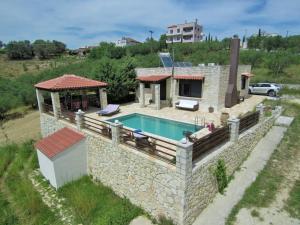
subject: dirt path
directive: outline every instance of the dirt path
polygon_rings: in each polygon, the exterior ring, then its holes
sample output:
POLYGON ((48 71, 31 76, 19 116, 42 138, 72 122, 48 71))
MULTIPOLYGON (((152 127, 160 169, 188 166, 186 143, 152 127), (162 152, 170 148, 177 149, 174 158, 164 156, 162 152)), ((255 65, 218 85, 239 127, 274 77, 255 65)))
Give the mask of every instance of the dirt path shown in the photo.
POLYGON ((10 120, 1 125, 2 129, 0 131, 0 145, 9 143, 14 142, 16 143, 20 143, 31 139, 36 140, 40 137, 40 121, 39 112, 37 111, 32 111, 27 113, 24 117, 15 119, 14 120, 10 120))

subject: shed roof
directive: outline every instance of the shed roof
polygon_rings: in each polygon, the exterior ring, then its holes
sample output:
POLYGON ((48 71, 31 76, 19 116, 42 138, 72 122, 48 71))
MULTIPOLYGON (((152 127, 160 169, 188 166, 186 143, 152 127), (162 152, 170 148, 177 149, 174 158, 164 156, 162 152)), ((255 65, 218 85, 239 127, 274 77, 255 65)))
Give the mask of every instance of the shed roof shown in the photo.
POLYGON ((170 75, 149 75, 145 76, 140 76, 136 78, 140 81, 149 82, 156 82, 164 80, 170 77, 170 75))
POLYGON ((253 77, 255 75, 248 72, 244 72, 246 73, 242 73, 241 75, 247 77, 253 77))
POLYGON ((78 76, 71 74, 66 74, 64 75, 56 78, 41 82, 35 85, 36 88, 40 89, 53 91, 66 90, 79 89, 90 88, 103 87, 107 86, 107 83, 94 80, 79 76, 78 76))
POLYGON ((189 80, 203 80, 204 78, 204 76, 202 75, 174 75, 174 79, 189 80))
POLYGON ((49 158, 52 158, 80 141, 86 137, 81 133, 72 129, 65 127, 54 133, 38 141, 34 146, 49 158))

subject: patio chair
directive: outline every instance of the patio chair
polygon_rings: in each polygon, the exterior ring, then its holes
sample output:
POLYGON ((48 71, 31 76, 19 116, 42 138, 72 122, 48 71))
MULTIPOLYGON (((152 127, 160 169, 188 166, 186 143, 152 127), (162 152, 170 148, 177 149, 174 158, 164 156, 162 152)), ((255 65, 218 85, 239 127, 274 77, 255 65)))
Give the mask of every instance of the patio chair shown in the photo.
POLYGON ((191 100, 179 100, 179 102, 175 103, 176 108, 184 109, 193 110, 195 111, 199 109, 199 103, 197 101, 191 100))
POLYGON ((154 153, 155 149, 155 143, 150 142, 149 137, 148 135, 142 134, 142 130, 140 129, 136 129, 138 130, 134 130, 132 134, 135 141, 137 147, 145 149, 145 148, 152 153, 154 153))
POLYGON ((112 104, 108 104, 110 105, 107 105, 104 109, 97 112, 98 115, 101 116, 108 116, 119 112, 120 110, 119 105, 112 104))

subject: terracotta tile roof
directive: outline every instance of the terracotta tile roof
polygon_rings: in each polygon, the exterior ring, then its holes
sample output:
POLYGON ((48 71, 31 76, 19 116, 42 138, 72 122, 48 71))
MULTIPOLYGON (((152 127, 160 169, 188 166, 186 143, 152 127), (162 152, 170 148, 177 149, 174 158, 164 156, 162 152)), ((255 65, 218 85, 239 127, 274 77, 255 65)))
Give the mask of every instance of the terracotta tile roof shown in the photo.
POLYGON ((36 88, 47 90, 53 90, 55 91, 60 90, 81 89, 85 88, 102 87, 107 86, 107 83, 102 82, 93 80, 83 77, 70 74, 67 74, 53 79, 41 82, 35 85, 36 88))
POLYGON ((148 76, 141 76, 136 78, 140 81, 153 82, 157 82, 163 80, 164 80, 170 77, 170 75, 152 75, 148 76))
POLYGON ((204 78, 204 76, 202 75, 174 75, 174 79, 190 80, 203 80, 204 78))
POLYGON ((67 149, 80 141, 86 137, 83 134, 79 132, 66 127, 38 141, 34 146, 49 158, 53 158, 53 157, 67 149))
POLYGON ((249 77, 253 77, 255 75, 247 72, 240 74, 243 76, 249 77))

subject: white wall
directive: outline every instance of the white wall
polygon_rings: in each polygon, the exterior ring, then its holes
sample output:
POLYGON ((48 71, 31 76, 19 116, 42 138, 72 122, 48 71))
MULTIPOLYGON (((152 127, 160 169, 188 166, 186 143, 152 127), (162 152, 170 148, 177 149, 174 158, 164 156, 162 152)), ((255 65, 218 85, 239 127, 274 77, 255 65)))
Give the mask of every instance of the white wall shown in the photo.
POLYGON ((56 181, 54 168, 53 163, 50 159, 39 150, 37 148, 38 163, 39 161, 40 170, 43 175, 50 183, 53 187, 57 188, 57 183, 56 181))
POLYGON ((61 187, 61 186, 70 181, 75 180, 81 177, 82 176, 87 174, 87 155, 85 141, 84 139, 76 144, 70 147, 70 148, 59 154, 52 159, 54 163, 54 168, 57 185, 57 188, 61 187))

